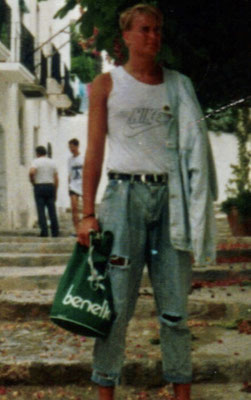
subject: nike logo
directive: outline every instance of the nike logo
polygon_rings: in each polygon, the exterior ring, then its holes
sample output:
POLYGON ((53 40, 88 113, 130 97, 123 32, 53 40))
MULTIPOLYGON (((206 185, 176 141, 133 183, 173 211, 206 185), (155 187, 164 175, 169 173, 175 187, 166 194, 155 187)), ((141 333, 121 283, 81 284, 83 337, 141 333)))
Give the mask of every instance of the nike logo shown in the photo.
POLYGON ((131 131, 131 133, 128 132, 127 136, 132 137, 130 136, 135 136, 141 133, 149 130, 154 129, 159 126, 167 124, 173 116, 169 112, 165 111, 160 111, 159 109, 143 108, 135 108, 131 113, 127 121, 127 124, 131 131))

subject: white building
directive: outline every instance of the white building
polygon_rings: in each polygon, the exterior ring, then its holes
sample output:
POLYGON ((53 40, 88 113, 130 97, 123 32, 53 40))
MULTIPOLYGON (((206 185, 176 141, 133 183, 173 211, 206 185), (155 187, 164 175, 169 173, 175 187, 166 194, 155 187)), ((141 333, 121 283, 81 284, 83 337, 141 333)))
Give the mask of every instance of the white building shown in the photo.
MULTIPOLYGON (((64 19, 52 19, 56 12, 64 4, 64 0, 48 0, 42 3, 35 0, 1 0, 0 7, 0 147, 0 227, 10 229, 33 226, 36 216, 32 187, 28 179, 28 173, 31 162, 35 155, 34 150, 38 144, 46 146, 53 158, 57 155, 60 147, 61 116, 59 111, 69 108, 72 102, 72 95, 69 83, 70 55, 69 31, 72 14, 68 14, 64 19), (22 12, 21 3, 27 7, 27 12, 22 12)), ((67 152, 67 147, 63 150, 67 152)))

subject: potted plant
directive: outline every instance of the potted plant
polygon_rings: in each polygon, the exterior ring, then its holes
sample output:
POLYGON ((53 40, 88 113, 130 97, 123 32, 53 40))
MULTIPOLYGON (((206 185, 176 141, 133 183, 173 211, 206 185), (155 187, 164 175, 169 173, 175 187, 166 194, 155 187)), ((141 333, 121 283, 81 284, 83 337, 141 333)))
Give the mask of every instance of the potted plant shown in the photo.
POLYGON ((251 236, 251 189, 250 168, 251 152, 249 149, 249 139, 251 123, 250 108, 246 107, 243 107, 238 110, 238 121, 236 134, 238 145, 238 164, 234 165, 231 165, 233 172, 233 178, 230 179, 227 188, 227 199, 221 203, 221 210, 227 214, 228 219, 233 236, 251 236))

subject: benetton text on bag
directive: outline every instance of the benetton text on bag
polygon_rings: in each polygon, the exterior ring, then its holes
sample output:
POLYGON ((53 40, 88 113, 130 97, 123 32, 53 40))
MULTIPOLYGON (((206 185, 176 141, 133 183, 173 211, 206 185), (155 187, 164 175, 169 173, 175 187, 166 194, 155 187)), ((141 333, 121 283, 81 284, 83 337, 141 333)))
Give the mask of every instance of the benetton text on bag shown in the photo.
POLYGON ((111 316, 111 310, 110 310, 108 301, 106 300, 103 301, 102 305, 96 303, 92 303, 90 300, 84 299, 79 296, 74 296, 71 294, 74 288, 74 285, 71 285, 67 293, 62 302, 65 305, 71 305, 72 307, 81 309, 81 310, 85 307, 86 307, 86 311, 92 314, 101 318, 101 319, 105 319, 110 320, 111 316))

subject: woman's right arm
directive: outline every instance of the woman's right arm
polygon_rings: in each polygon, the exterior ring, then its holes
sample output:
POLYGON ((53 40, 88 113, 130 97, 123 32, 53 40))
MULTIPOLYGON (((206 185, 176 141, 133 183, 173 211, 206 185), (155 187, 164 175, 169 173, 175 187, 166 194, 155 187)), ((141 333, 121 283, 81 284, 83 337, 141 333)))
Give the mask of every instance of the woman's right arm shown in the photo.
POLYGON ((106 73, 98 76, 92 84, 89 107, 88 132, 88 140, 83 169, 83 217, 79 224, 78 231, 78 240, 82 245, 89 246, 89 234, 90 230, 99 230, 98 222, 94 215, 95 215, 95 200, 102 170, 104 155, 105 141, 107 130, 107 101, 112 85, 110 74, 106 73))

